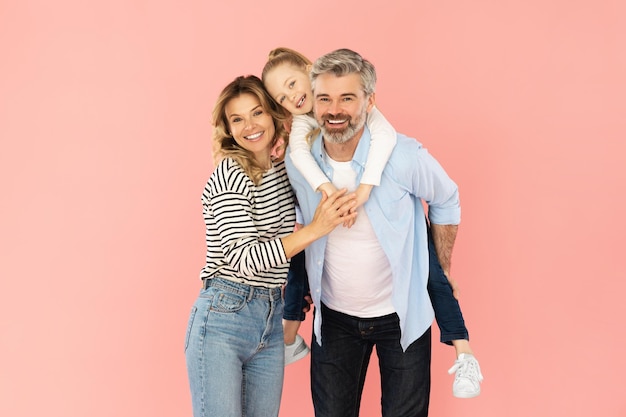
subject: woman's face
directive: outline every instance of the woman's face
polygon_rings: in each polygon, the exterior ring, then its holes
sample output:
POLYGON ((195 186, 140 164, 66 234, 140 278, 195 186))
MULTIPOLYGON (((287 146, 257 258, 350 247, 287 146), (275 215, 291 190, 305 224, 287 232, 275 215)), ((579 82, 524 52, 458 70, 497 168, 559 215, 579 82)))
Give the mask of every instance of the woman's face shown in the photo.
POLYGON ((313 105, 313 97, 308 72, 289 64, 283 64, 274 68, 266 75, 265 84, 267 90, 274 99, 293 115, 300 115, 309 113, 312 109, 313 105))
POLYGON ((231 99, 225 106, 225 111, 229 129, 231 134, 235 140, 240 146, 254 154, 256 160, 263 166, 269 166, 270 160, 270 152, 273 139, 275 135, 275 128, 273 118, 262 106, 256 96, 248 93, 245 93, 237 97, 231 99))

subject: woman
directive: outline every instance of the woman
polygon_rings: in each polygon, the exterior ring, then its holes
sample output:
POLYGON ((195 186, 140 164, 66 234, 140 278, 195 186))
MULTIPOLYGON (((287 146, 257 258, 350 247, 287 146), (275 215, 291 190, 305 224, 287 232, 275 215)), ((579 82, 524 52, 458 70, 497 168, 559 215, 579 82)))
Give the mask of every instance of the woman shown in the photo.
POLYGON ((254 416, 265 417, 278 415, 283 379, 284 355, 283 332, 281 322, 283 307, 281 289, 286 280, 290 258, 352 216, 349 212, 354 204, 354 196, 345 196, 345 189, 330 197, 324 196, 311 223, 294 233, 295 216, 293 195, 283 162, 273 163, 270 153, 279 139, 288 140, 283 124, 288 117, 266 92, 260 79, 254 76, 237 78, 223 89, 213 110, 214 132, 214 153, 217 165, 206 186, 202 197, 207 243, 206 264, 200 273, 203 286, 190 314, 185 347, 194 416, 212 416, 229 417, 254 416))

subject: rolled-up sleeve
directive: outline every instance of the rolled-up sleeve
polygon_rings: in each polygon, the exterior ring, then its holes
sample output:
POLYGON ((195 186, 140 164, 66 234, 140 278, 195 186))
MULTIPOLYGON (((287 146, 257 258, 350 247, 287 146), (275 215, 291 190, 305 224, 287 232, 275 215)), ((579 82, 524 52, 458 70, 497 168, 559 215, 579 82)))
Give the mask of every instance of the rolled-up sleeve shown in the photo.
POLYGON ((461 211, 458 187, 435 158, 423 147, 417 142, 417 149, 414 154, 417 169, 411 171, 412 176, 411 181, 414 188, 414 195, 424 200, 428 206, 428 216, 430 221, 435 224, 448 225, 455 225, 460 223, 461 217, 461 211))

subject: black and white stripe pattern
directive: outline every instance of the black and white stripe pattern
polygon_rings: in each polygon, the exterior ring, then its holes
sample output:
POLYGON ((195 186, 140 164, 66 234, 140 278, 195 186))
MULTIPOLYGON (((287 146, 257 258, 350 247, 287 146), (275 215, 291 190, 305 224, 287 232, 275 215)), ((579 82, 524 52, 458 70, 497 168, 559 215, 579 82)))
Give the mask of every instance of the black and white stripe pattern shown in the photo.
POLYGON ((285 284, 289 265, 280 238, 292 232, 295 224, 294 197, 283 161, 277 164, 263 176, 262 183, 257 187, 234 160, 227 158, 218 165, 207 183, 202 196, 203 214, 206 226, 207 257, 205 266, 200 273, 201 280, 217 276, 252 285, 267 287, 276 287, 285 284))

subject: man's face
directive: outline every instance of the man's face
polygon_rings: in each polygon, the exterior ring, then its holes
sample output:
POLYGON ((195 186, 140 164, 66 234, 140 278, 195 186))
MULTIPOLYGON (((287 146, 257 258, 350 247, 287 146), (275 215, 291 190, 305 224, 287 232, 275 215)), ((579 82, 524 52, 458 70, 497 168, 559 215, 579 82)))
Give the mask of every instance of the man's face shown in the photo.
POLYGON ((366 120, 366 115, 373 105, 374 101, 373 95, 366 96, 361 84, 360 76, 355 73, 340 77, 328 73, 318 75, 315 85, 314 98, 314 112, 318 123, 326 140, 333 143, 340 144, 345 143, 362 131, 366 120))

